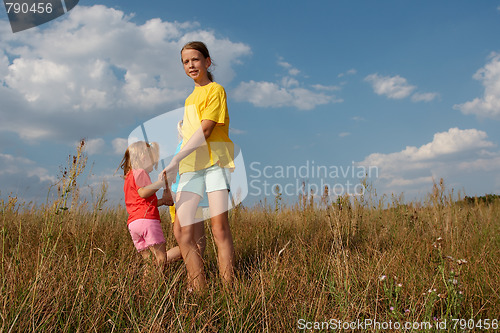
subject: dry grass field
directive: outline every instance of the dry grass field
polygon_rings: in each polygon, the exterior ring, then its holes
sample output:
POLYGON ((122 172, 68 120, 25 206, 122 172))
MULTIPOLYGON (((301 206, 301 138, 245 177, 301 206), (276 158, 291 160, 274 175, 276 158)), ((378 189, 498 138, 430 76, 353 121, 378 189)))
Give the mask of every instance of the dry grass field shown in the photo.
MULTIPOLYGON (((292 206, 281 204, 279 197, 251 208, 238 207, 230 212, 236 255, 236 281, 230 289, 220 285, 213 242, 208 231, 207 252, 204 259, 209 283, 208 293, 195 296, 185 290, 186 273, 181 261, 168 266, 164 276, 152 273, 144 280, 144 266, 134 248, 126 227, 125 207, 105 207, 105 185, 94 203, 82 204, 78 200, 76 180, 85 163, 84 155, 79 152, 70 163, 58 186, 59 199, 44 206, 33 206, 12 198, 0 202, 1 239, 0 296, 0 332, 253 332, 334 331, 334 327, 343 327, 345 331, 361 331, 346 324, 373 322, 365 330, 380 331, 494 331, 500 317, 500 203, 498 199, 489 202, 454 200, 442 183, 436 184, 424 202, 404 203, 398 197, 378 199, 368 187, 366 195, 351 201, 341 197, 337 202, 320 205, 305 198, 292 206), (440 328, 440 324, 446 323, 446 330, 440 328)), ((161 212, 168 246, 175 246, 167 211, 163 208, 161 212)))

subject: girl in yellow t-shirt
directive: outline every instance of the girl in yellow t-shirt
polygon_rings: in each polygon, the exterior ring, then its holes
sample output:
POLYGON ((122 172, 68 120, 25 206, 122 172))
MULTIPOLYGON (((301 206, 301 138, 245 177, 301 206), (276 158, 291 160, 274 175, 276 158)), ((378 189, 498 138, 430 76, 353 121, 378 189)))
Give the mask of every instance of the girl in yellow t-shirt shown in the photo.
POLYGON ((234 262, 234 249, 232 236, 228 220, 228 198, 230 187, 230 172, 234 167, 234 147, 228 136, 229 119, 224 88, 214 81, 209 69, 212 63, 209 52, 204 43, 196 41, 187 43, 181 50, 181 58, 185 72, 194 82, 195 86, 193 91, 186 100, 182 130, 183 142, 181 150, 164 170, 170 182, 174 181, 178 170, 180 177, 176 197, 176 218, 174 224, 174 233, 180 248, 182 256, 185 262, 191 286, 198 291, 206 289, 206 279, 201 255, 195 238, 205 226, 195 218, 198 204, 203 197, 208 197, 212 231, 218 251, 219 272, 224 283, 232 283, 234 262))

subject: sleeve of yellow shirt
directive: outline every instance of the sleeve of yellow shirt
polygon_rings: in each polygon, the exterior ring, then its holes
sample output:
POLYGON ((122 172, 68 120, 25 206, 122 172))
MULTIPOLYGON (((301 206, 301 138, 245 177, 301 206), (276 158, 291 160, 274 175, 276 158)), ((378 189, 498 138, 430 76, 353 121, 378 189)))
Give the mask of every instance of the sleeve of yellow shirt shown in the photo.
POLYGON ((223 87, 219 85, 215 85, 215 90, 209 94, 209 98, 206 105, 201 114, 201 120, 211 120, 219 124, 224 124, 227 111, 226 93, 223 87))

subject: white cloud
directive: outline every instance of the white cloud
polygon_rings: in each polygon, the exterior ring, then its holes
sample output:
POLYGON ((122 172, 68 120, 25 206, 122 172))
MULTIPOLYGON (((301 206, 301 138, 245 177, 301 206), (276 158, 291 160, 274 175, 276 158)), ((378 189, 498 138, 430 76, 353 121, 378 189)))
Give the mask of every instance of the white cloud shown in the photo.
MULTIPOLYGON (((101 153, 105 147, 105 143, 104 139, 100 138, 95 138, 97 139, 90 139, 86 141, 85 145, 85 149, 88 154, 89 155, 93 155, 101 153)), ((76 144, 79 145, 79 144, 80 143, 76 144)))
POLYGON ((284 60, 281 56, 278 60, 278 65, 282 67, 287 70, 289 75, 294 76, 298 75, 300 72, 301 71, 294 67, 289 63, 284 61, 284 60))
POLYGON ((351 69, 347 71, 348 72, 338 74, 337 77, 340 78, 341 78, 347 75, 353 75, 357 73, 357 70, 355 69, 351 69))
POLYGON ((411 100, 414 102, 418 102, 422 101, 427 102, 431 101, 439 97, 439 94, 437 93, 417 93, 419 92, 412 94, 411 100))
POLYGON ((281 82, 281 85, 286 88, 298 87, 299 85, 299 81, 294 78, 288 77, 284 77, 281 82))
POLYGON ((327 86, 319 84, 314 84, 316 85, 312 85, 313 88, 317 90, 328 91, 337 91, 341 89, 341 87, 335 85, 327 86))
POLYGON ((21 197, 26 202, 37 200, 44 197, 48 192, 49 186, 56 182, 56 178, 46 169, 37 165, 34 161, 23 157, 17 157, 12 155, 0 153, 0 164, 2 167, 0 170, 0 181, 2 184, 1 195, 3 196, 13 194, 11 195, 21 197))
POLYGON ((295 107, 302 110, 311 110, 317 106, 331 103, 342 102, 333 96, 327 95, 323 93, 317 93, 309 89, 297 87, 289 88, 279 84, 270 82, 257 82, 252 80, 248 82, 242 82, 233 92, 233 97, 238 101, 246 101, 251 103, 255 106, 262 107, 295 107))
POLYGON ((92 7, 78 6, 61 18, 39 28, 30 29, 30 33, 13 34, 10 30, 0 29, 0 112, 2 119, 0 131, 14 132, 26 139, 57 138, 63 140, 74 140, 83 137, 99 137, 119 124, 134 122, 139 111, 145 117, 180 105, 193 85, 183 72, 179 57, 179 50, 187 40, 200 39, 205 41, 217 65, 213 73, 219 82, 227 82, 235 76, 233 66, 241 61, 242 56, 250 54, 250 48, 246 45, 215 37, 214 32, 201 30, 197 23, 166 22, 156 18, 141 24, 133 23, 130 16, 119 10, 97 5, 92 7))
POLYGON ((377 74, 372 74, 367 76, 364 80, 372 84, 375 93, 379 95, 384 95, 392 99, 402 99, 408 97, 416 87, 408 84, 407 80, 403 78, 398 75, 392 77, 388 76, 381 76, 377 74))
MULTIPOLYGON (((309 110, 313 109, 317 106, 332 103, 339 103, 344 101, 337 98, 333 95, 326 93, 341 89, 337 86, 327 86, 319 84, 311 85, 311 89, 306 87, 294 77, 288 76, 284 76, 279 83, 264 81, 257 81, 241 82, 233 92, 233 97, 238 101, 244 101, 249 102, 258 107, 271 107, 275 108, 284 107, 294 107, 303 110, 309 110)), ((278 63, 278 65, 288 70, 290 75, 295 76, 300 72, 294 68, 280 57, 278 63)))
POLYGON ((343 100, 337 98, 333 95, 326 93, 341 89, 337 86, 326 86, 319 84, 311 85, 311 88, 305 86, 294 77, 301 72, 280 57, 278 61, 279 66, 285 68, 290 76, 283 76, 279 82, 257 81, 251 80, 247 82, 241 82, 238 86, 232 93, 233 97, 238 101, 244 101, 249 102, 258 107, 271 107, 275 108, 284 107, 294 107, 303 110, 309 110, 313 109, 317 106, 332 103, 341 103, 343 100))
POLYGON ((455 105, 454 108, 461 110, 465 114, 473 114, 480 117, 495 119, 500 119, 500 54, 494 52, 490 57, 490 61, 482 68, 477 71, 473 76, 474 79, 481 81, 484 88, 484 92, 483 96, 464 103, 455 105))
POLYGON ((438 97, 439 93, 425 93, 417 92, 413 93, 417 87, 413 85, 410 85, 406 79, 398 75, 394 76, 382 76, 376 73, 365 76, 364 81, 368 82, 371 84, 374 91, 377 95, 383 95, 391 99, 403 99, 409 97, 411 94, 411 101, 416 102, 424 101, 426 102, 431 101, 438 97))
POLYGON ((349 132, 341 132, 340 134, 339 132, 339 137, 345 137, 351 135, 351 133, 349 132))
POLYGON ((393 153, 373 153, 357 164, 367 167, 377 167, 379 176, 377 182, 383 192, 393 192, 404 191, 410 193, 417 189, 422 191, 429 188, 433 181, 442 177, 446 180, 451 179, 453 184, 461 184, 465 181, 476 181, 484 175, 476 171, 485 170, 500 173, 499 152, 492 152, 488 150, 496 146, 493 142, 487 140, 487 133, 476 129, 464 129, 452 128, 445 132, 436 133, 432 141, 419 147, 407 146, 404 150, 393 153))
POLYGON ((115 138, 112 142, 113 150, 114 148, 114 153, 118 155, 123 155, 125 152, 128 146, 128 140, 125 138, 115 138))
POLYGON ((22 174, 26 177, 37 177, 41 181, 48 181, 55 182, 55 177, 50 175, 49 174, 48 170, 37 166, 35 162, 26 158, 22 157, 17 157, 12 155, 0 153, 0 159, 2 167, 0 171, 1 176, 7 175, 22 174))
POLYGON ((481 172, 496 171, 500 170, 500 154, 495 154, 498 155, 493 157, 487 158, 480 158, 476 160, 472 161, 466 161, 458 163, 458 168, 461 170, 472 171, 472 170, 481 172))

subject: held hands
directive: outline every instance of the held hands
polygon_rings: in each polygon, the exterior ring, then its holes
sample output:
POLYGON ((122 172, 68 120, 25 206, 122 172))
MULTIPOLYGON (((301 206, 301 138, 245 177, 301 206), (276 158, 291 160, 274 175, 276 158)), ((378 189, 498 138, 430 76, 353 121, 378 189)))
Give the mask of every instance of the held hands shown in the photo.
POLYGON ((169 180, 170 180, 169 177, 172 172, 175 172, 174 177, 174 182, 177 173, 178 165, 172 165, 172 163, 171 163, 159 174, 157 183, 158 182, 163 182, 164 186, 163 194, 161 200, 160 198, 158 206, 162 205, 173 206, 174 202, 170 188, 168 184, 169 180), (173 168, 173 167, 177 166, 177 168, 173 168))
POLYGON ((179 164, 172 161, 158 176, 158 180, 161 181, 165 180, 165 174, 166 176, 166 180, 170 183, 175 183, 179 167, 179 164))
POLYGON ((172 206, 174 205, 174 200, 173 200, 171 192, 169 188, 167 188, 163 190, 163 194, 161 199, 160 199, 163 204, 163 205, 172 206))

